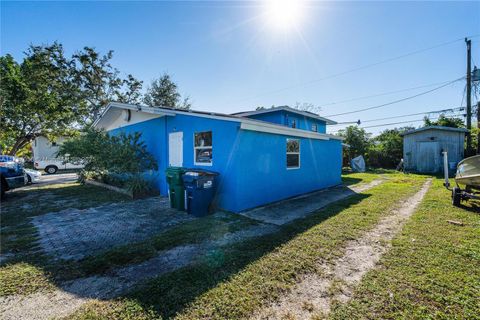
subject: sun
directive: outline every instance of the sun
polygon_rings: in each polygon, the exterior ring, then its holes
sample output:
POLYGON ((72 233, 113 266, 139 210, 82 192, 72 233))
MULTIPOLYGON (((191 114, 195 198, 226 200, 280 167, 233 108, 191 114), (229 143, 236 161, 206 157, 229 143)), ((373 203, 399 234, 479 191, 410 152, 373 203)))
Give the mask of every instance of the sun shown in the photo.
POLYGON ((265 3, 265 15, 266 23, 272 28, 284 31, 288 31, 296 28, 302 22, 304 14, 304 5, 303 1, 299 0, 267 0, 265 3))

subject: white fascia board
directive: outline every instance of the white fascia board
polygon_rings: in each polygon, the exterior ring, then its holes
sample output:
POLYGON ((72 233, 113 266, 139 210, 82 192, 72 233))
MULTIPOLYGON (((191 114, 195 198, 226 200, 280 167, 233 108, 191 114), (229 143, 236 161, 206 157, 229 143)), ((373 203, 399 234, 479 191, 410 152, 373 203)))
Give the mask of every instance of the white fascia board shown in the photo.
POLYGON ((94 127, 98 127, 98 126, 100 122, 109 111, 112 108, 127 109, 139 112, 143 112, 151 114, 155 114, 159 116, 173 116, 177 115, 175 113, 168 110, 166 110, 155 108, 144 106, 140 106, 128 104, 113 102, 109 103, 108 103, 106 108, 99 118, 96 119, 93 124, 94 127))
POLYGON ((242 121, 240 129, 245 130, 261 132, 290 136, 301 137, 320 140, 329 140, 331 139, 342 140, 340 137, 324 134, 286 127, 275 125, 269 125, 262 123, 242 121))

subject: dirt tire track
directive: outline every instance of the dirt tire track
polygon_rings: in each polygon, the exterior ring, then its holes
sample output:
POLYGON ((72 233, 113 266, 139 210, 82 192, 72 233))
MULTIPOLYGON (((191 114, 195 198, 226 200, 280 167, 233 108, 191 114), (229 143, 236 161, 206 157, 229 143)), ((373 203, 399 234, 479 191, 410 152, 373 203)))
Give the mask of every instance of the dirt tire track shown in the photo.
POLYGON ((322 262, 319 266, 319 270, 323 271, 322 275, 314 274, 309 274, 302 277, 294 289, 275 303, 271 304, 253 315, 251 319, 310 319, 313 315, 326 316, 330 311, 331 306, 334 301, 345 303, 351 298, 355 287, 366 273, 375 267, 381 257, 391 246, 391 241, 401 230, 405 223, 415 211, 427 192, 431 184, 431 179, 428 179, 417 193, 408 199, 398 208, 394 209, 392 213, 383 219, 372 229, 358 239, 347 242, 344 255, 330 263, 322 262))

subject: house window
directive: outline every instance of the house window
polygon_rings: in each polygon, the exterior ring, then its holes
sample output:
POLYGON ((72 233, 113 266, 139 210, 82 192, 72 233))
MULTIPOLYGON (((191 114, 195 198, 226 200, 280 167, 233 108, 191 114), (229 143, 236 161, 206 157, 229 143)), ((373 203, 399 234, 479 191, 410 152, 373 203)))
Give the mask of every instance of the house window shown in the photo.
POLYGON ((296 128, 296 120, 294 119, 292 119, 291 123, 291 127, 294 128, 296 128))
POLYGON ((296 139, 287 139, 286 144, 286 155, 287 169, 295 169, 300 167, 300 140, 296 139))
POLYGON ((312 124, 311 129, 313 132, 318 132, 318 128, 317 124, 312 124))
POLYGON ((208 131, 206 132, 199 132, 194 134, 194 161, 195 165, 212 165, 212 131, 208 131))

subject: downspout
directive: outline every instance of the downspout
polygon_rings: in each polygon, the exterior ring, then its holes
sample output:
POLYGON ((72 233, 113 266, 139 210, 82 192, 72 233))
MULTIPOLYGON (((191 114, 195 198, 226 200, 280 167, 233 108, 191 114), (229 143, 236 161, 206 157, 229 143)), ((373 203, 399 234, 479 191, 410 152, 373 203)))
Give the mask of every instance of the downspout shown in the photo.
MULTIPOLYGON (((166 169, 168 166, 168 154, 169 150, 168 149, 168 138, 167 121, 167 117, 165 114, 164 119, 164 151, 165 149, 164 156, 164 164, 165 164, 164 168, 160 168, 162 169, 166 169)), ((164 188, 168 188, 166 181, 166 177, 165 176, 162 180, 162 187, 164 188)))

